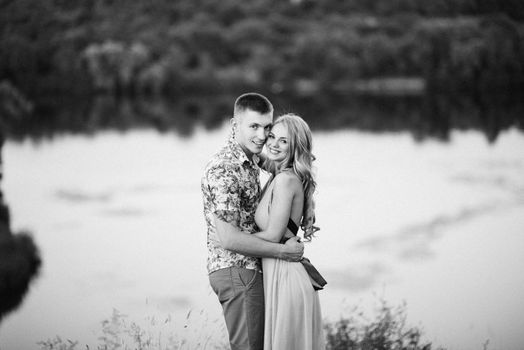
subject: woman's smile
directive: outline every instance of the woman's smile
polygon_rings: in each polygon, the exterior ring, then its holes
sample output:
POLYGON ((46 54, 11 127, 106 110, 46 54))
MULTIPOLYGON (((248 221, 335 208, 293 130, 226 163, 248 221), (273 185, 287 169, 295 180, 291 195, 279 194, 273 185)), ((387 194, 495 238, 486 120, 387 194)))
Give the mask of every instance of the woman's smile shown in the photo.
POLYGON ((289 150, 288 137, 288 131, 287 126, 281 123, 278 123, 274 125, 269 133, 267 143, 266 141, 267 152, 268 158, 274 161, 279 161, 284 160, 289 150))
POLYGON ((281 151, 270 146, 269 145, 268 150, 269 152, 276 155, 280 153, 281 151))

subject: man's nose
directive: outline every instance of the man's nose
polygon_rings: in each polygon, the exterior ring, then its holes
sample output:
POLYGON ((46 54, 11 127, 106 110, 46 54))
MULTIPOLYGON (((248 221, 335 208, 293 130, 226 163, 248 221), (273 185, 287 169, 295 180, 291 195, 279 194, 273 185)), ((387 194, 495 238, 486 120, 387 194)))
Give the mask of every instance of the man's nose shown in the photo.
POLYGON ((267 133, 265 129, 263 128, 259 128, 257 131, 257 138, 258 136, 261 140, 265 140, 267 137, 267 133))

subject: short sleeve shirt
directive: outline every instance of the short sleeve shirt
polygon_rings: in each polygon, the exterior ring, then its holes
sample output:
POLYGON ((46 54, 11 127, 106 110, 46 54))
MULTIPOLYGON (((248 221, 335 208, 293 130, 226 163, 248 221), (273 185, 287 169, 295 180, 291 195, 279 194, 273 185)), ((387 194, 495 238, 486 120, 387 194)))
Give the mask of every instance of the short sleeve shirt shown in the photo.
POLYGON ((231 267, 239 267, 261 271, 259 259, 247 256, 224 249, 221 245, 217 235, 213 214, 223 221, 230 223, 247 233, 253 233, 257 231, 254 218, 260 195, 259 167, 249 158, 234 139, 230 138, 224 147, 216 154, 212 158, 206 167, 201 183, 201 187, 203 195, 205 221, 207 225, 207 248, 208 252, 207 265, 208 274, 220 269, 231 267))

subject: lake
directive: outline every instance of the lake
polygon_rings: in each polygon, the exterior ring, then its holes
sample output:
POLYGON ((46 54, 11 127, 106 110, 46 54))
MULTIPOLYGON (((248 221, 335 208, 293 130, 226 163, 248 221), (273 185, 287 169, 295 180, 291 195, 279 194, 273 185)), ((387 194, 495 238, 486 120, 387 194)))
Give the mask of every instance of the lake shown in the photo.
MULTIPOLYGON (((524 281, 524 134, 507 110, 494 120, 497 110, 474 114, 471 108, 455 109, 416 100, 399 103, 387 98, 377 105, 371 100, 359 100, 358 106, 334 105, 332 115, 293 100, 281 109, 300 112, 312 126, 318 176, 317 211, 318 237, 306 245, 306 254, 329 281, 320 295, 324 318, 333 320, 356 313, 355 308, 370 316, 382 298, 394 306, 406 304, 407 324, 423 328, 425 339, 449 349, 466 350, 482 349, 489 339, 489 349, 519 350, 523 347, 524 281)), ((206 161, 224 143, 228 135, 227 102, 209 107, 203 98, 181 105, 149 103, 138 107, 103 101, 85 113, 67 107, 63 110, 46 110, 37 126, 34 120, 12 129, 4 147, 4 195, 11 212, 13 231, 29 230, 41 251, 43 266, 19 309, 6 316, 0 327, 0 350, 37 349, 36 342, 58 337, 80 342, 78 348, 96 348, 103 329, 102 321, 118 319, 140 325, 154 338, 184 343, 187 349, 226 342, 220 306, 209 286, 205 269, 206 251, 200 180, 206 161)))

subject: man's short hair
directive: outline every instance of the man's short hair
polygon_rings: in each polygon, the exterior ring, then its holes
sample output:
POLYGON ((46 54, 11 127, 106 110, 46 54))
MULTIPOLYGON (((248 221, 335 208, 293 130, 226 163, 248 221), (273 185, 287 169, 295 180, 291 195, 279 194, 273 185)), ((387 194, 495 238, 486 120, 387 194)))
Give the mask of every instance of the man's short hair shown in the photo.
POLYGON ((257 112, 261 114, 267 114, 273 112, 273 106, 269 100, 264 96, 260 94, 251 92, 243 94, 236 99, 234 107, 234 114, 235 116, 239 113, 248 109, 257 112))

